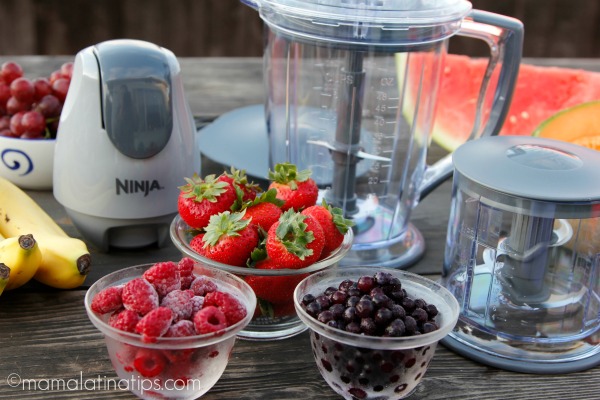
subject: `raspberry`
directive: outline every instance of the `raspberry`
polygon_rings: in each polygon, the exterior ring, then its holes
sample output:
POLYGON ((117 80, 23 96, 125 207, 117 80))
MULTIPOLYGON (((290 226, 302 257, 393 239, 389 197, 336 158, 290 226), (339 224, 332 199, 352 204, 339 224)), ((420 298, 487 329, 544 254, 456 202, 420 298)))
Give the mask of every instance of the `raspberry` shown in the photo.
POLYGON ((168 307, 158 307, 142 317, 136 326, 136 331, 145 337, 143 338, 148 341, 154 341, 155 338, 162 336, 166 333, 170 326, 173 318, 173 312, 168 307))
POLYGON ((204 297, 202 296, 193 296, 190 301, 192 304, 192 315, 194 315, 201 309, 202 309, 204 301, 204 297))
POLYGON ((142 278, 135 278, 125 284, 122 291, 122 301, 125 308, 136 312, 143 315, 158 307, 159 303, 159 297, 156 291, 152 285, 142 278))
POLYGON ((181 283, 180 274, 177 266, 174 262, 169 261, 165 262, 159 262, 155 264, 150 268, 144 272, 143 276, 147 281, 153 285, 160 297, 164 296, 168 293, 174 290, 179 290, 181 287, 181 283))
POLYGON ((190 287, 194 294, 200 296, 204 296, 208 293, 213 292, 217 290, 217 285, 209 278, 205 276, 199 276, 195 278, 190 287))
POLYGON ((119 311, 112 314, 109 320, 109 325, 115 328, 123 331, 135 333, 136 324, 137 325, 141 318, 136 312, 128 309, 124 309, 119 311))
POLYGON ((189 289, 195 277, 193 274, 194 266, 194 262, 191 258, 185 257, 178 262, 177 266, 180 274, 181 282, 181 290, 189 289))
POLYGON ((140 348, 136 355, 133 363, 136 370, 143 376, 148 378, 156 376, 162 372, 166 364, 166 360, 162 353, 156 350, 143 348, 140 348))
POLYGON ((203 307, 210 306, 216 306, 224 313, 229 327, 230 326, 245 318, 247 312, 245 307, 232 295, 228 293, 219 291, 212 291, 214 292, 207 293, 204 298, 204 303, 203 307))
POLYGON ((167 337, 178 337, 191 336, 196 335, 195 327, 193 322, 189 320, 181 320, 171 325, 167 331, 164 336, 167 337))
POLYGON ((194 319, 194 323, 197 334, 203 334, 215 332, 222 330, 227 328, 227 320, 225 314, 218 308, 213 306, 209 306, 203 308, 195 314, 194 319))
POLYGON ((122 301, 122 294, 123 286, 111 286, 100 291, 93 299, 91 304, 91 308, 95 313, 103 314, 115 311, 121 308, 123 304, 122 301))
POLYGON ((191 318, 192 314, 193 306, 191 300, 193 296, 193 292, 188 290, 174 290, 166 294, 166 295, 162 300, 160 304, 162 307, 166 307, 172 310, 174 315, 173 320, 175 322, 191 318))

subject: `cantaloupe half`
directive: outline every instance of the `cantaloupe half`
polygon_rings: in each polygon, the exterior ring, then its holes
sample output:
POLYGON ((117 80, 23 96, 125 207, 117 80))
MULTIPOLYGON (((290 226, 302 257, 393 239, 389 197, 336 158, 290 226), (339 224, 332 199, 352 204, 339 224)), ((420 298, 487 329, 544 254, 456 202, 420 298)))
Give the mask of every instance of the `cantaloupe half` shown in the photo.
POLYGON ((543 122, 540 125, 532 134, 535 136, 560 140, 580 145, 600 151, 600 101, 593 101, 578 105, 559 112, 543 122))
MULTIPOLYGON (((513 97, 508 114, 499 135, 530 135, 541 123, 560 111, 584 103, 600 99, 600 73, 576 69, 537 66, 521 63, 513 97)), ((438 102, 432 134, 433 141, 452 152, 468 138, 472 130, 478 93, 487 63, 487 59, 448 54, 446 57, 438 94, 438 102)), ((417 91, 416 83, 414 89, 409 86, 408 101, 417 91)), ((428 93, 430 82, 422 82, 424 93, 428 93)), ((404 115, 410 120, 410 107, 404 115)), ((411 61, 409 68, 419 63, 411 61)), ((411 57, 415 58, 420 55, 411 53, 411 57)))

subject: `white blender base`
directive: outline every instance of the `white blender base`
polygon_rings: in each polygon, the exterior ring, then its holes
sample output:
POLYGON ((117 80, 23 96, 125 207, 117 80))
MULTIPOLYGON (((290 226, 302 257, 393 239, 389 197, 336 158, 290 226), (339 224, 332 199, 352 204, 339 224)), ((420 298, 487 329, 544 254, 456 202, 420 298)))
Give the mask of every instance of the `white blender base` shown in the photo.
POLYGON ((155 243, 160 247, 165 247, 170 242, 169 235, 169 227, 176 213, 155 217, 140 219, 115 219, 92 216, 75 211, 71 209, 66 209, 67 214, 72 220, 74 225, 81 234, 101 251, 106 252, 112 247, 123 248, 127 249, 132 248, 139 248, 155 244, 155 243))

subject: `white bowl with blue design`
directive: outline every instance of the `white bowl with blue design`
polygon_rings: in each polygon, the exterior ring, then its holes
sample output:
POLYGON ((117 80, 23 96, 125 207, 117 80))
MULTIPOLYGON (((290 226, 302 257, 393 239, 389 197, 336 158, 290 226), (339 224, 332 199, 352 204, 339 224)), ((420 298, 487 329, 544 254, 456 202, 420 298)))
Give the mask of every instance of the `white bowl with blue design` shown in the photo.
POLYGON ((0 137, 0 176, 12 182, 19 187, 23 189, 48 190, 52 188, 53 172, 53 164, 55 144, 56 140, 52 139, 25 139, 4 137, 0 137))

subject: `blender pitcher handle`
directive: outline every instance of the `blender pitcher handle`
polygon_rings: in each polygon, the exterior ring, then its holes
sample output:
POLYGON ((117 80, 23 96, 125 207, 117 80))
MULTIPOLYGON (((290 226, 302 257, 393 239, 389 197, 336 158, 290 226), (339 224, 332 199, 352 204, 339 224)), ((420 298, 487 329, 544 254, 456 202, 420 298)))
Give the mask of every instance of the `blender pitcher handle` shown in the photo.
MULTIPOLYGON (((479 10, 473 10, 463 22, 458 35, 484 40, 490 46, 490 58, 483 79, 477 101, 475 119, 473 129, 468 140, 474 139, 485 136, 493 136, 498 134, 507 115, 517 79, 522 52, 523 32, 523 25, 519 20, 501 15, 479 10), (488 120, 485 125, 481 127, 484 102, 489 85, 490 79, 500 61, 501 67, 488 120)), ((424 198, 434 189, 451 176, 453 172, 452 152, 432 165, 427 167, 421 184, 420 199, 424 198)))

